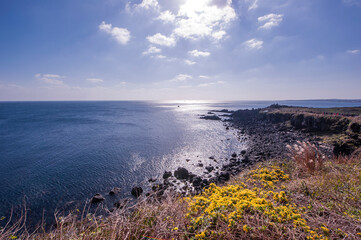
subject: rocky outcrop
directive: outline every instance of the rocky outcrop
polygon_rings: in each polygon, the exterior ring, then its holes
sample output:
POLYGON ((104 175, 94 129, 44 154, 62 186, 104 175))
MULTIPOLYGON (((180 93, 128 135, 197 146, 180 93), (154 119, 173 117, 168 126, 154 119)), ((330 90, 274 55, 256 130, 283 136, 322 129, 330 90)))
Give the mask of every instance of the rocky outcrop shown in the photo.
POLYGON ((216 115, 212 115, 208 116, 203 116, 199 117, 202 119, 211 120, 221 120, 221 118, 216 115))
POLYGON ((131 191, 131 194, 135 197, 137 198, 140 197, 143 192, 143 189, 140 187, 133 187, 131 191))
POLYGON ((186 169, 182 167, 179 167, 175 172, 174 170, 174 175, 177 179, 184 180, 189 178, 189 171, 186 169))
POLYGON ((100 194, 98 193, 94 195, 90 201, 92 204, 98 203, 106 199, 100 194))
POLYGON ((355 122, 351 123, 349 127, 350 129, 353 133, 361 133, 361 125, 358 123, 355 122))
POLYGON ((172 173, 169 171, 165 171, 163 175, 163 179, 167 179, 172 176, 172 173))
POLYGON ((120 188, 116 187, 113 188, 113 189, 109 191, 109 195, 114 195, 119 193, 120 192, 120 188))

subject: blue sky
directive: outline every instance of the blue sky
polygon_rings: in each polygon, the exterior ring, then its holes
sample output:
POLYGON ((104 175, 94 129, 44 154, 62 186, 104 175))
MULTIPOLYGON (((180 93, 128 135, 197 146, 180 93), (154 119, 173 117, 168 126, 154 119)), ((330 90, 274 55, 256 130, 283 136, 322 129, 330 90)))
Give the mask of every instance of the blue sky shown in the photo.
POLYGON ((198 99, 217 100, 267 100, 282 99, 361 98, 361 0, 176 0, 142 0, 126 1, 104 0, 69 0, 55 1, 5 0, 0 3, 0 100, 194 100, 198 99))

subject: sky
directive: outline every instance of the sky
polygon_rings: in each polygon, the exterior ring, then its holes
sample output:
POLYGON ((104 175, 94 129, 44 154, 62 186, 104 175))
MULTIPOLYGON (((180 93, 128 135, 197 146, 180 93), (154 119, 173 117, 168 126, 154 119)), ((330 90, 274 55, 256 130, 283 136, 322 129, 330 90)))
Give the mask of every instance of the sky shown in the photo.
POLYGON ((60 1, 38 0, 5 0, 0 2, 0 101, 45 100, 271 100, 294 99, 361 99, 361 0, 168 0, 136 0, 132 1, 100 0, 64 0, 60 1))

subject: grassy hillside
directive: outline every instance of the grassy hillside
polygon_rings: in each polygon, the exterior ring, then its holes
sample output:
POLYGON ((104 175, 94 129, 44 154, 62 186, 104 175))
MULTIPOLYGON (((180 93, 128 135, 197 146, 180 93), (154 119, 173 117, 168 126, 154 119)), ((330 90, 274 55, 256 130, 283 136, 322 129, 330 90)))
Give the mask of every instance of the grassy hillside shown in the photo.
POLYGON ((356 116, 361 116, 361 106, 359 107, 349 107, 329 108, 314 108, 298 107, 294 107, 279 105, 272 105, 271 107, 267 108, 270 112, 291 113, 311 113, 315 114, 334 115, 338 115, 353 116, 358 117, 356 116))

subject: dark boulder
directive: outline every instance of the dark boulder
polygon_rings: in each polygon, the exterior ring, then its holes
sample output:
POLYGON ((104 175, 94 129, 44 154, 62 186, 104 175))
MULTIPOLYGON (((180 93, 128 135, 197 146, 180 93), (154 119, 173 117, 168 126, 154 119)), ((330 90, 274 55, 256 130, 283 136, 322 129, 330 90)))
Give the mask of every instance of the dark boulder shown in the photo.
POLYGON ((334 147, 333 151, 334 155, 338 156, 350 155, 355 149, 355 148, 352 144, 348 143, 336 143, 335 145, 334 143, 334 147))
POLYGON ((237 156, 236 152, 235 154, 234 152, 231 156, 233 157, 231 158, 236 158, 237 156))
POLYGON ((201 119, 212 120, 221 120, 221 118, 216 115, 212 115, 208 116, 204 116, 200 117, 201 119))
POLYGON ((218 175, 218 179, 220 182, 224 182, 229 180, 230 178, 230 173, 228 172, 221 172, 219 176, 218 175))
POLYGON ((174 176, 178 179, 182 180, 183 179, 188 179, 189 177, 189 171, 186 169, 182 167, 180 167, 174 172, 174 176))
POLYGON ((106 199, 100 194, 98 193, 96 194, 92 197, 91 202, 91 203, 95 204, 93 203, 98 203, 106 199))
POLYGON ((196 177, 198 176, 192 173, 189 173, 189 175, 188 179, 191 181, 196 177))
POLYGON ((214 169, 214 167, 212 166, 206 166, 205 168, 208 172, 212 172, 214 169))
POLYGON ((209 181, 207 179, 203 179, 202 182, 203 185, 205 186, 209 186, 209 181))
POLYGON ((163 179, 166 179, 172 176, 172 173, 169 171, 165 171, 163 175, 163 179))
POLYGON ((143 189, 140 187, 133 187, 131 191, 131 193, 133 196, 138 198, 143 192, 143 189))
POLYGON ((202 182, 202 179, 199 177, 195 177, 192 182, 193 186, 196 187, 200 186, 202 182))
POLYGON ((246 150, 242 150, 241 153, 242 155, 246 154, 246 150))
POLYGON ((351 131, 355 133, 361 133, 361 125, 355 122, 353 123, 351 123, 350 126, 351 131))
POLYGON ((249 163, 250 161, 249 157, 246 155, 242 160, 243 163, 249 163))
POLYGON ((116 187, 114 187, 111 191, 110 189, 109 195, 114 195, 119 193, 120 192, 120 188, 116 187))
POLYGON ((152 178, 148 179, 148 182, 156 182, 156 179, 152 178))

